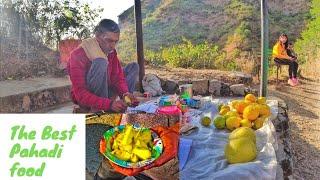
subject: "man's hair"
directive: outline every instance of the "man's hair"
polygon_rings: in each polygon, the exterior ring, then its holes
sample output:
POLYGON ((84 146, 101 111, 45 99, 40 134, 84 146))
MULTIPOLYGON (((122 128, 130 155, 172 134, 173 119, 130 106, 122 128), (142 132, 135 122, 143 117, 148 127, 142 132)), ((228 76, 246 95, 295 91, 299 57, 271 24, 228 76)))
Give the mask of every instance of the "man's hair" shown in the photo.
POLYGON ((290 45, 290 46, 294 44, 291 42, 289 42, 288 45, 290 45))
POLYGON ((103 33, 107 32, 120 33, 120 29, 117 23, 112 20, 108 19, 102 19, 94 29, 94 33, 103 33))

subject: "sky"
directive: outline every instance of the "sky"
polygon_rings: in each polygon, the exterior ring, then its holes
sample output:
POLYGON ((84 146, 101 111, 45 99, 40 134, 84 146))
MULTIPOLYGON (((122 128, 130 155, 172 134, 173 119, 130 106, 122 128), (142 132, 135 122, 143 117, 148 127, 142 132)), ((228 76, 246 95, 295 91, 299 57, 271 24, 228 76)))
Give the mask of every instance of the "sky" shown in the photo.
MULTIPOLYGON (((116 17, 122 13, 122 12, 126 10, 130 7, 134 5, 134 0, 79 0, 83 2, 88 2, 93 8, 97 8, 99 6, 103 8, 104 8, 104 10, 101 15, 101 18, 106 18, 114 20, 116 22, 118 22, 118 17, 116 17)), ((100 21, 99 19, 98 21, 100 21)))

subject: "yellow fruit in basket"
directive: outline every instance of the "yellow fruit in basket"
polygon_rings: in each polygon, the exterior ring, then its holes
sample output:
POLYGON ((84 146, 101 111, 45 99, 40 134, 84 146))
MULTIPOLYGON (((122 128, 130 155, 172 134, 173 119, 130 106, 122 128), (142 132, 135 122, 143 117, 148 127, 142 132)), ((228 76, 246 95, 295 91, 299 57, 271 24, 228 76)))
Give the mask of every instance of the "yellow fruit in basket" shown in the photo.
POLYGON ((132 151, 132 153, 136 155, 136 156, 142 160, 145 160, 150 158, 151 157, 151 153, 150 150, 146 149, 138 148, 134 148, 132 151))
POLYGON ((112 149, 111 153, 117 157, 119 159, 125 161, 137 162, 140 160, 145 160, 150 158, 151 157, 151 153, 149 149, 153 147, 151 131, 150 129, 134 129, 132 125, 126 125, 123 131, 116 134, 112 145, 112 149))
POLYGON ((244 101, 239 101, 235 106, 234 108, 238 111, 237 112, 242 114, 244 110, 249 104, 248 102, 244 101))
POLYGON ((230 133, 229 138, 230 141, 234 139, 241 138, 247 138, 251 139, 255 144, 256 142, 256 135, 253 129, 252 129, 248 127, 241 127, 236 129, 230 133))
POLYGON ((269 117, 271 115, 271 111, 269 106, 266 104, 261 104, 263 105, 259 105, 259 112, 260 116, 265 116, 269 117))
POLYGON ((131 153, 125 151, 121 151, 120 154, 117 155, 118 158, 124 161, 126 161, 130 160, 131 156, 131 153))
POLYGON ((140 140, 142 142, 150 142, 152 139, 151 131, 148 129, 146 130, 140 131, 140 133, 138 132, 139 133, 137 137, 136 138, 140 140))
POLYGON ((240 122, 241 127, 246 127, 251 128, 252 126, 252 122, 250 120, 246 119, 242 119, 240 122))
POLYGON ((231 131, 239 127, 240 127, 240 123, 241 119, 240 117, 232 116, 233 117, 228 117, 230 118, 226 119, 226 125, 227 129, 229 129, 231 131))
POLYGON ((247 94, 245 97, 245 100, 253 103, 256 102, 257 99, 256 99, 255 95, 251 94, 247 94))
POLYGON ((132 154, 130 161, 134 163, 138 162, 139 161, 138 157, 134 154, 132 154))
POLYGON ((133 126, 129 125, 128 124, 125 128, 123 138, 121 144, 125 145, 130 144, 131 144, 134 136, 134 131, 133 126))
POLYGON ((233 116, 240 117, 240 115, 235 111, 231 111, 227 112, 224 116, 226 119, 233 116))
POLYGON ((218 129, 224 129, 226 125, 226 118, 222 116, 216 116, 214 119, 214 126, 218 129))
POLYGON ((224 108, 222 108, 219 113, 221 115, 225 115, 228 111, 229 113, 230 109, 224 108))
POLYGON ((256 119, 253 123, 253 125, 254 123, 253 128, 257 130, 258 129, 259 129, 263 126, 265 119, 265 118, 260 117, 256 119))
POLYGON ((211 121, 210 117, 205 117, 207 116, 203 117, 201 120, 201 123, 202 125, 207 127, 211 125, 211 121))
POLYGON ((249 138, 238 138, 236 139, 230 140, 228 144, 225 146, 224 153, 227 160, 230 164, 239 163, 244 163, 252 161, 256 158, 257 154, 257 149, 255 143, 249 138))
POLYGON ((257 102, 259 104, 266 104, 266 98, 264 97, 258 97, 257 102))
POLYGON ((253 104, 248 106, 244 109, 243 114, 243 118, 252 121, 258 118, 259 114, 259 107, 256 105, 253 104))

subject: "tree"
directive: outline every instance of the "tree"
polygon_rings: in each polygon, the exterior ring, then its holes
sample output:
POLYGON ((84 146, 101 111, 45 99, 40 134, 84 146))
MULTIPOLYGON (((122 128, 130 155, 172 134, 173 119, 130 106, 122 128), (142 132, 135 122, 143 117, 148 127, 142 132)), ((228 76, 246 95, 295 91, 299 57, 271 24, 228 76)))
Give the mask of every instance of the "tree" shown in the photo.
POLYGON ((27 23, 29 29, 34 37, 37 37, 45 44, 52 47, 57 47, 61 39, 68 36, 78 38, 80 39, 88 37, 93 29, 94 25, 95 19, 99 17, 99 13, 104 10, 102 8, 94 9, 91 8, 88 3, 81 3, 77 0, 19 0, 13 4, 13 7, 27 23))

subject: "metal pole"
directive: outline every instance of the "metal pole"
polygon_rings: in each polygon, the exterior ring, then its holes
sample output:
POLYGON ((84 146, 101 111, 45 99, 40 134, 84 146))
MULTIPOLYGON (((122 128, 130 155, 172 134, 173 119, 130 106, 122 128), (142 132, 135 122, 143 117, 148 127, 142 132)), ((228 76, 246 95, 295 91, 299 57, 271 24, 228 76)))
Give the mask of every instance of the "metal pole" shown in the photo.
POLYGON ((140 88, 142 91, 142 80, 145 74, 144 60, 143 41, 142 23, 141 8, 141 0, 135 0, 135 15, 136 33, 136 41, 137 59, 139 66, 139 82, 140 88))
POLYGON ((266 97, 267 95, 268 74, 268 55, 269 41, 268 32, 269 34, 268 25, 268 9, 267 0, 261 0, 261 52, 262 50, 261 57, 261 71, 260 90, 260 96, 262 96, 266 97))

